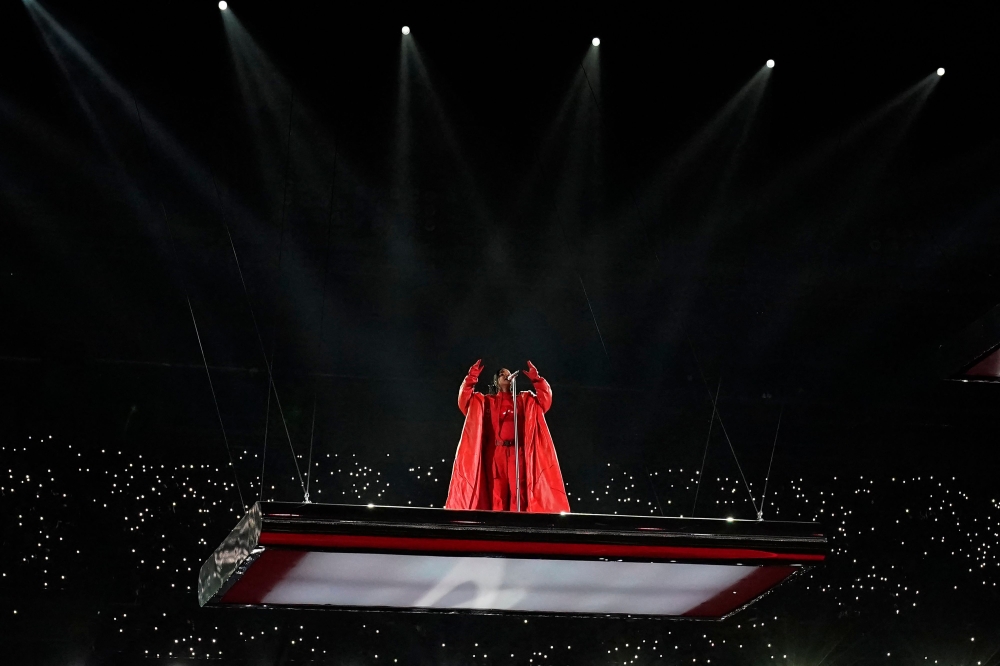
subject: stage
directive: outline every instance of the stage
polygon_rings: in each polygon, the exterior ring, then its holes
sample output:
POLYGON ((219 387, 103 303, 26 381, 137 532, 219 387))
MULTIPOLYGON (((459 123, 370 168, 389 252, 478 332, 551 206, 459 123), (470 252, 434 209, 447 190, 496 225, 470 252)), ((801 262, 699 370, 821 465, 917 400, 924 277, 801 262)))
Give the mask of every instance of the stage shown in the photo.
POLYGON ((655 616, 720 619, 733 614, 807 568, 825 561, 828 541, 817 523, 583 514, 535 514, 398 507, 264 502, 256 504, 200 569, 198 593, 201 606, 287 607, 456 612, 655 616))

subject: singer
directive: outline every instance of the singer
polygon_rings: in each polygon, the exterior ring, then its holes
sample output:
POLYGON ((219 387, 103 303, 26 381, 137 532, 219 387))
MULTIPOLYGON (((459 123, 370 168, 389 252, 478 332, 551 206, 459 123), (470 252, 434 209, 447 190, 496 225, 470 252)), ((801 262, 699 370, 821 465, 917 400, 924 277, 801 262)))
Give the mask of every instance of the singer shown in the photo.
POLYGON ((495 374, 488 395, 474 391, 483 367, 480 359, 470 369, 459 390, 458 406, 466 418, 455 459, 445 508, 452 509, 535 512, 542 513, 569 512, 569 504, 553 442, 544 415, 553 403, 551 387, 529 360, 524 374, 533 384, 535 391, 516 392, 516 378, 520 371, 513 373, 503 367, 495 374))

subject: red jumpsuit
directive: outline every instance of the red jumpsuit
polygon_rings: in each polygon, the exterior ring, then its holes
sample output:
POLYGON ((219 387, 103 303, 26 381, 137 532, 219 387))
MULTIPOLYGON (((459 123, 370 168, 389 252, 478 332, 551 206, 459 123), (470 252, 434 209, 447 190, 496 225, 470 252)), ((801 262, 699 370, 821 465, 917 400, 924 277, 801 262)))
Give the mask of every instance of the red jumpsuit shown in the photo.
POLYGON ((495 511, 508 511, 527 510, 527 486, 526 481, 523 430, 523 414, 518 414, 518 446, 514 447, 514 424, 513 401, 511 394, 507 392, 491 396, 492 400, 486 402, 486 415, 485 422, 492 424, 492 410, 498 411, 499 433, 494 433, 492 446, 484 439, 484 459, 486 463, 486 481, 491 502, 491 509, 495 511), (519 477, 521 486, 519 503, 516 488, 516 481, 519 477))

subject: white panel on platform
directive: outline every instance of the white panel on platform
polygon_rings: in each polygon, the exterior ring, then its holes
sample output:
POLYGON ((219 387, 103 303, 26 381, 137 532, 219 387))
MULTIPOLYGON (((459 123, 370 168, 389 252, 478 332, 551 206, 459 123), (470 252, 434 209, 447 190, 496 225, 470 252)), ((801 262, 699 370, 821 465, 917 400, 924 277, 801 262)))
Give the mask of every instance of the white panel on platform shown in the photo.
POLYGON ((759 567, 728 565, 436 556, 359 553, 312 552, 305 555, 262 599, 265 604, 494 610, 569 613, 620 613, 679 616, 706 602, 755 572, 759 567))

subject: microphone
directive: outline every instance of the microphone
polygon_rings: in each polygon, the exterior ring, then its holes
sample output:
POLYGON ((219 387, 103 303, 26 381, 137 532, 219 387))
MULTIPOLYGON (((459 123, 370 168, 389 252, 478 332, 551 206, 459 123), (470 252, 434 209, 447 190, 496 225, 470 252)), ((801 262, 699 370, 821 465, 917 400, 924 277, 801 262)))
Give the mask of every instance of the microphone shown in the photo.
POLYGON ((511 374, 507 377, 508 381, 512 380, 519 374, 520 370, 517 370, 511 374))

